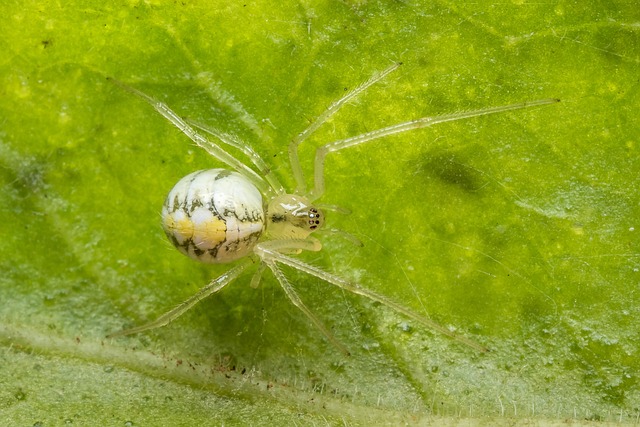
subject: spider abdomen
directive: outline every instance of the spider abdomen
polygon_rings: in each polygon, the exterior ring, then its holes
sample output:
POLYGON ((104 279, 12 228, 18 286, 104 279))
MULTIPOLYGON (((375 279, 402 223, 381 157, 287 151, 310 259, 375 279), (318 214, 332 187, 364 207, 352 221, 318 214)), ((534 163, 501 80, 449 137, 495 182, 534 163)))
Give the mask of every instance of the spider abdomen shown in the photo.
POLYGON ((196 260, 207 263, 227 263, 249 255, 263 232, 265 225, 265 216, 262 196, 255 186, 241 174, 223 169, 199 170, 181 179, 168 194, 162 209, 163 227, 169 239, 180 252, 196 260))

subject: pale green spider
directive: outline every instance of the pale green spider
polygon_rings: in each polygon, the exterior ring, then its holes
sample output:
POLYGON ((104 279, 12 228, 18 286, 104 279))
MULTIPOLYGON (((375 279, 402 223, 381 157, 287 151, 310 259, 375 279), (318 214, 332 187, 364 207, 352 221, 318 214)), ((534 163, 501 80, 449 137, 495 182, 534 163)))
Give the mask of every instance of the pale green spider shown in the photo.
POLYGON ((386 127, 324 145, 317 149, 315 157, 314 186, 308 191, 298 156, 298 146, 347 102, 398 68, 401 64, 395 64, 371 78, 329 106, 311 125, 292 140, 288 149, 291 167, 297 186, 295 193, 288 193, 260 156, 249 146, 234 136, 183 119, 166 105, 139 91, 115 80, 111 80, 125 90, 143 99, 199 146, 220 161, 236 171, 214 169, 195 172, 181 179, 170 192, 164 204, 162 213, 164 230, 170 240, 185 255, 205 263, 226 263, 234 261, 239 262, 187 300, 148 324, 113 333, 109 337, 136 333, 163 326, 174 320, 203 299, 221 290, 257 261, 259 265, 251 281, 252 287, 257 287, 264 269, 270 269, 293 304, 301 310, 331 342, 345 354, 349 353, 302 301, 280 268, 280 264, 305 272, 345 290, 380 303, 425 326, 450 337, 478 351, 487 351, 486 347, 453 332, 437 323, 375 292, 291 256, 306 251, 320 251, 323 245, 310 234, 324 226, 324 214, 321 209, 338 209, 330 206, 313 204, 325 193, 324 164, 327 154, 387 136, 444 122, 542 105, 556 103, 558 99, 547 99, 418 119, 386 127), (250 159, 256 170, 239 161, 218 144, 209 140, 200 131, 210 134, 224 144, 238 149, 250 159))

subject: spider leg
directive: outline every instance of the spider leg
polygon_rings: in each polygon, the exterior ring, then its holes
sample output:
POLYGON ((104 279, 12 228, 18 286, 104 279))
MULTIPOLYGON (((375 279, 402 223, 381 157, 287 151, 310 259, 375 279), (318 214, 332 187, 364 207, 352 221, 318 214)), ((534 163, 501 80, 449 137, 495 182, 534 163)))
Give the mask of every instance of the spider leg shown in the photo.
POLYGON ((212 281, 187 300, 183 302, 173 309, 160 316, 156 320, 140 326, 125 330, 115 332, 107 335, 107 338, 112 338, 120 336, 133 334, 161 327, 166 325, 182 315, 196 304, 205 298, 213 294, 218 292, 234 280, 248 267, 253 264, 250 259, 245 259, 244 262, 237 265, 212 281))
POLYGON ((289 251, 293 251, 297 253, 301 251, 308 251, 317 252, 321 250, 322 246, 321 242, 315 238, 310 236, 305 239, 286 239, 272 240, 259 243, 254 249, 254 252, 262 259, 267 261, 270 259, 269 254, 289 251))
POLYGON ((263 246, 260 249, 262 259, 269 264, 277 262, 291 267, 311 275, 352 293, 363 296, 369 299, 380 303, 431 329, 449 337, 478 351, 483 352, 488 352, 487 348, 476 342, 463 336, 457 335, 453 332, 432 320, 420 315, 396 302, 386 297, 340 277, 327 272, 304 262, 298 259, 293 258, 263 246))
POLYGON ((251 280, 250 283, 250 287, 254 289, 257 289, 259 285, 262 278, 262 275, 267 266, 266 265, 266 264, 262 262, 260 263, 259 263, 257 268, 253 275, 251 280))
POLYGON ((303 172, 300 163, 298 153, 298 145, 305 140, 342 107, 345 103, 388 75, 399 67, 402 63, 396 63, 381 72, 376 74, 366 81, 348 93, 343 97, 334 102, 321 114, 303 131, 294 138, 291 142, 288 149, 291 167, 297 185, 296 190, 297 195, 306 193, 306 187, 303 172))
POLYGON ((325 336, 334 346, 347 356, 351 353, 343 346, 325 326, 302 301, 295 290, 282 271, 273 261, 265 261, 265 264, 269 267, 280 284, 285 293, 292 303, 306 315, 312 322, 325 336))
POLYGON ((272 169, 267 165, 259 154, 249 145, 245 143, 236 136, 231 134, 221 132, 216 129, 196 122, 189 119, 185 119, 190 125, 217 138, 222 142, 239 150, 247 156, 256 167, 258 169, 260 176, 261 174, 278 196, 287 192, 275 175, 272 169))
POLYGON ((336 205, 332 204, 326 204, 319 203, 315 204, 315 206, 320 209, 337 213, 343 215, 349 215, 352 213, 350 209, 341 207, 341 206, 336 205))
POLYGON ((352 244, 359 247, 363 247, 364 245, 361 240, 354 235, 350 233, 340 229, 331 228, 331 229, 324 228, 317 231, 317 233, 324 234, 336 235, 341 237, 347 240, 352 244))
POLYGON ((358 145, 377 139, 391 135, 417 129, 431 126, 435 124, 508 111, 556 103, 561 100, 549 98, 533 101, 469 111, 449 114, 438 116, 426 117, 382 128, 359 135, 330 143, 319 147, 316 152, 314 166, 314 187, 307 197, 312 201, 318 199, 325 192, 324 171, 325 158, 327 154, 358 145))
POLYGON ((228 166, 245 175, 261 192, 269 194, 272 190, 262 177, 259 176, 255 171, 244 164, 218 145, 208 139, 191 126, 167 105, 153 98, 139 90, 129 86, 113 78, 109 77, 107 79, 126 91, 144 100, 149 104, 159 113, 191 139, 194 143, 206 151, 211 155, 228 166))

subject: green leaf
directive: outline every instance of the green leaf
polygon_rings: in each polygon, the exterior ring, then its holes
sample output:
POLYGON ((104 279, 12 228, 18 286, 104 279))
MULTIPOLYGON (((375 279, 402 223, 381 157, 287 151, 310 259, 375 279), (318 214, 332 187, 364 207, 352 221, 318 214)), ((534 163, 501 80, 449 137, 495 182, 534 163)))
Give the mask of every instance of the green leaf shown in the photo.
POLYGON ((633 3, 586 4, 498 3, 449 4, 420 1, 235 3, 221 2, 133 2, 116 6, 90 1, 57 2, 3 2, 0 95, 0 341, 3 347, 0 374, 0 415, 11 425, 137 425, 411 423, 468 418, 506 422, 513 418, 635 421, 638 417, 640 234, 638 111, 639 13, 633 3), (360 249, 338 234, 322 235, 323 252, 302 255, 303 259, 382 294, 492 349, 484 355, 420 326, 389 309, 292 270, 285 271, 303 299, 353 354, 345 358, 288 300, 273 277, 266 273, 259 289, 250 288, 251 272, 166 327, 135 336, 106 340, 107 333, 148 322, 185 299, 229 267, 199 265, 178 253, 164 238, 158 219, 164 196, 177 180, 195 170, 221 166, 147 105, 106 80, 112 76, 170 105, 178 114, 240 136, 266 159, 289 189, 293 186, 286 145, 335 99, 396 60, 405 65, 346 106, 299 149, 309 180, 314 149, 321 144, 415 118, 552 97, 563 100, 559 104, 452 122, 383 139, 328 155, 327 192, 320 202, 351 209, 352 215, 329 214, 328 226, 350 232, 365 244, 360 249))

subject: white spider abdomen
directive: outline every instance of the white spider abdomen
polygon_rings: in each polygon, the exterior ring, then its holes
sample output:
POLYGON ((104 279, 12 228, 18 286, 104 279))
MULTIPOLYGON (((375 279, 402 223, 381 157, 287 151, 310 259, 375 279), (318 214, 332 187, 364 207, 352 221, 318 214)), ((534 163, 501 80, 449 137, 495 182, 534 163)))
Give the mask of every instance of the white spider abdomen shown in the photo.
POLYGON ((262 196, 255 186, 241 174, 223 169, 200 170, 184 177, 175 185, 168 195, 162 209, 163 227, 168 238, 182 253, 196 260, 207 263, 227 263, 241 258, 251 253, 255 245, 262 234, 265 226, 265 217, 262 196))

